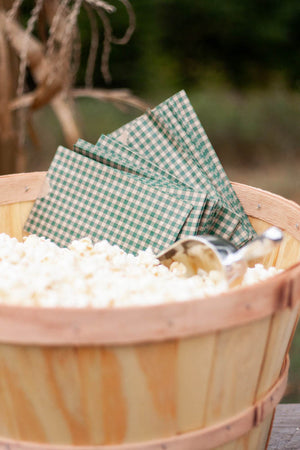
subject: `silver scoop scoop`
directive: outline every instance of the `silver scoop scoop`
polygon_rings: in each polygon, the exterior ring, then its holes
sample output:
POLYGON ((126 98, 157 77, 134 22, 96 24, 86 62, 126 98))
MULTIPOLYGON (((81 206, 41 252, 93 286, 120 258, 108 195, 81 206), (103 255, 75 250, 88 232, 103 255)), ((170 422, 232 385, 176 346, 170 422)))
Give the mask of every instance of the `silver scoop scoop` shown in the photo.
POLYGON ((276 247, 283 240, 283 234, 281 230, 275 227, 271 227, 262 234, 257 236, 240 249, 237 249, 234 245, 223 238, 211 235, 193 236, 182 239, 176 242, 167 249, 158 254, 157 257, 162 264, 170 268, 173 263, 182 263, 185 267, 185 272, 184 276, 189 277, 197 274, 202 270, 209 272, 213 270, 219 271, 231 286, 240 282, 248 266, 248 262, 266 255, 276 247))

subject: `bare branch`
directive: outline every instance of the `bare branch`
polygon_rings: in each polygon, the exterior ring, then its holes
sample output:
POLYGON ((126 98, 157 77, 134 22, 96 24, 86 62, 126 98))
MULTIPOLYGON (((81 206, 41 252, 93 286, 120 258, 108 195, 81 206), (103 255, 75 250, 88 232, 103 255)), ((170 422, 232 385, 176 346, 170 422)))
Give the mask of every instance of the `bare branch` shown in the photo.
POLYGON ((33 145, 33 149, 34 149, 36 153, 40 152, 42 149, 41 139, 40 138, 34 127, 32 118, 32 114, 28 114, 27 119, 27 131, 31 141, 33 145))
POLYGON ((111 5, 104 1, 100 0, 84 0, 93 7, 97 9, 102 9, 109 13, 115 12, 116 10, 116 8, 112 5, 111 5))
POLYGON ((101 19, 103 25, 104 31, 104 35, 103 48, 101 62, 101 70, 104 80, 107 84, 111 83, 111 76, 109 68, 109 58, 111 50, 111 45, 112 43, 120 45, 123 45, 127 43, 131 37, 135 29, 135 15, 132 6, 128 0, 120 0, 125 7, 127 11, 129 19, 129 24, 127 30, 122 38, 117 38, 113 36, 112 28, 110 21, 107 16, 105 11, 99 10, 98 14, 101 19))
POLYGON ((102 101, 106 101, 125 105, 130 106, 142 111, 146 111, 149 107, 147 103, 132 94, 128 90, 124 89, 74 89, 70 92, 75 98, 84 97, 88 97, 97 99, 102 101))
POLYGON ((76 80, 76 75, 78 72, 80 66, 81 58, 81 47, 80 32, 78 27, 76 23, 76 25, 74 29, 74 32, 73 47, 71 51, 70 66, 70 83, 66 85, 67 90, 70 89, 75 84, 76 80))
POLYGON ((0 87, 0 126, 1 138, 5 140, 9 138, 9 136, 12 132, 11 114, 8 110, 9 98, 11 88, 10 84, 9 69, 9 62, 7 48, 3 31, 0 28, 0 76, 1 80, 0 87))
POLYGON ((111 83, 111 75, 109 69, 109 59, 111 48, 112 31, 111 24, 105 12, 100 10, 98 12, 99 17, 100 17, 103 24, 104 30, 104 35, 103 48, 101 62, 101 71, 104 79, 107 84, 111 83))
POLYGON ((63 39, 65 22, 68 16, 69 12, 68 5, 70 0, 53 0, 50 2, 46 2, 45 5, 46 15, 50 24, 49 35, 47 43, 46 52, 47 57, 51 57, 53 55, 55 47, 55 42, 61 42, 63 39))
MULTIPOLYGON (((73 89, 70 93, 72 97, 77 98, 85 97, 92 98, 102 101, 107 102, 112 102, 116 104, 121 104, 135 108, 142 111, 146 111, 149 107, 147 103, 132 94, 129 90, 123 89, 90 89, 86 88, 84 89, 73 89)), ((13 100, 10 104, 10 110, 16 110, 22 108, 34 108, 34 106, 38 101, 35 93, 28 93, 30 94, 25 94, 21 97, 13 100)))
POLYGON ((14 1, 11 8, 10 9, 7 14, 9 19, 14 19, 16 16, 18 12, 20 7, 22 4, 24 0, 14 0, 14 1))
MULTIPOLYGON (((36 80, 38 82, 42 81, 47 76, 48 68, 45 63, 43 46, 36 38, 32 36, 28 36, 29 42, 27 56, 28 64, 33 72, 36 80)), ((14 20, 7 17, 4 13, 0 11, 0 24, 1 28, 5 29, 6 36, 7 36, 11 45, 14 49, 18 56, 21 54, 23 46, 23 42, 25 38, 26 34, 25 30, 14 20)))
MULTIPOLYGON (((34 92, 30 97, 25 96, 25 101, 21 96, 18 110, 21 104, 24 108, 29 106, 29 100, 31 108, 37 108, 43 106, 52 99, 62 88, 63 79, 58 75, 49 77, 53 69, 50 62, 44 55, 42 44, 30 34, 28 37, 29 42, 28 47, 27 60, 38 86, 34 92)), ((22 50, 23 40, 26 35, 26 31, 15 21, 6 19, 5 15, 0 13, 0 26, 2 22, 10 31, 9 34, 10 42, 18 55, 22 50)), ((16 100, 14 104, 18 104, 16 100)))
POLYGON ((90 24, 91 29, 91 33, 90 46, 85 77, 85 86, 91 88, 93 84, 93 76, 95 68, 97 54, 98 48, 99 36, 99 32, 95 15, 91 7, 86 4, 84 6, 87 12, 90 24))
MULTIPOLYGON (((109 58, 112 44, 122 45, 127 43, 135 29, 135 16, 129 0, 120 0, 126 9, 129 17, 129 22, 124 34, 121 38, 114 37, 109 14, 117 9, 107 1, 101 0, 34 0, 33 8, 25 30, 16 18, 24 0, 12 0, 10 10, 0 10, 0 73, 1 77, 0 92, 0 124, 2 140, 5 138, 3 130, 8 133, 10 129, 14 133, 12 145, 5 147, 10 149, 8 157, 16 162, 16 170, 23 170, 25 162, 25 154, 22 150, 21 140, 23 140, 30 113, 36 109, 50 103, 59 121, 69 147, 76 141, 80 134, 72 104, 73 98, 88 97, 113 103, 119 108, 132 107, 142 111, 146 110, 148 105, 140 99, 126 90, 118 90, 92 89, 93 77, 98 49, 99 35, 98 18, 95 13, 99 15, 104 29, 104 39, 101 60, 101 72, 106 83, 110 83, 109 58), (87 64, 85 82, 89 89, 70 89, 74 84, 80 61, 80 44, 78 26, 78 16, 83 4, 86 7, 91 26, 90 50, 87 64), (11 68, 6 61, 6 54, 8 42, 20 61, 17 86, 10 90, 11 68), (33 91, 25 94, 24 89, 27 66, 37 85, 33 91), (32 35, 37 23, 41 18, 41 14, 44 14, 41 21, 42 42, 32 35), (14 116, 19 117, 20 122, 12 126, 14 116), (11 99, 11 92, 15 93, 15 98, 11 99), (15 140, 19 136, 19 146, 15 140)), ((28 130, 35 141, 33 130, 28 130)), ((2 157, 5 152, 0 152, 0 157, 5 161, 2 157)))
POLYGON ((35 93, 31 93, 27 94, 24 94, 20 97, 18 97, 12 100, 9 105, 9 109, 12 111, 13 111, 24 108, 30 108, 34 102, 35 98, 35 93))
POLYGON ((37 0, 27 24, 24 35, 21 51, 19 54, 20 56, 20 62, 19 75, 17 91, 17 97, 21 96, 24 90, 25 76, 26 75, 27 57, 30 38, 39 14, 42 8, 44 0, 37 0))
POLYGON ((121 38, 117 38, 113 36, 111 42, 115 44, 122 45, 124 45, 128 43, 135 29, 136 25, 136 23, 135 14, 131 4, 128 0, 119 0, 125 7, 127 11, 129 20, 129 24, 128 27, 125 32, 124 36, 121 38))
POLYGON ((81 134, 80 130, 76 122, 75 118, 75 114, 70 101, 61 95, 57 95, 51 102, 51 106, 57 117, 61 125, 61 126, 67 146, 70 148, 72 148, 75 142, 80 138, 81 134))

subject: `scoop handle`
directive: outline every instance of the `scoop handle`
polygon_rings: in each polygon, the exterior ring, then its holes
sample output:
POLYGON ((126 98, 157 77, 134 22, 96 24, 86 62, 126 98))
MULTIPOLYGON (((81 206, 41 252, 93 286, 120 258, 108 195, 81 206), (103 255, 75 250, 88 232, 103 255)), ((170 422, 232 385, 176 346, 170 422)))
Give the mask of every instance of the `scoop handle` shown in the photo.
POLYGON ((226 259, 226 264, 239 260, 250 261, 257 258, 264 256, 270 252, 275 248, 282 242, 283 236, 283 232, 279 228, 275 227, 269 227, 263 234, 259 235, 249 242, 243 247, 233 254, 229 255, 226 259))

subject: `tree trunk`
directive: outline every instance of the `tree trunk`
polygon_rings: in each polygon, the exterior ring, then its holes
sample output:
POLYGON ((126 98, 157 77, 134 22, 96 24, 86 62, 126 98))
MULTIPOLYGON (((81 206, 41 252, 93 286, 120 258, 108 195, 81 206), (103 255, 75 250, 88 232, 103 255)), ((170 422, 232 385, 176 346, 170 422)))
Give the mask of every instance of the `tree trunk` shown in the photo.
MULTIPOLYGON (((16 96, 18 73, 18 60, 10 47, 6 37, 4 31, 0 29, 0 174, 14 173, 23 170, 20 155, 21 153, 19 147, 16 114, 10 111, 9 104, 12 99, 16 96)), ((0 0, 0 10, 8 10, 11 6, 12 2, 9 0, 0 0)))

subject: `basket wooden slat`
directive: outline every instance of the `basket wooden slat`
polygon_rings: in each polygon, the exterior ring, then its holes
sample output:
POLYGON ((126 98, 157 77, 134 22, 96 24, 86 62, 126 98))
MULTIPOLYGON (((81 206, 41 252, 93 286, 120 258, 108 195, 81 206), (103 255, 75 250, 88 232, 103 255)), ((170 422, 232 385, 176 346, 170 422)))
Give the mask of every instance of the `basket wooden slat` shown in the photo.
MULTIPOLYGON (((256 230, 260 232, 270 225, 280 226, 284 230, 285 238, 280 248, 264 259, 266 265, 275 265, 286 270, 273 278, 253 286, 239 289, 206 299, 148 307, 99 310, 47 309, 0 306, 0 447, 21 450, 32 448, 39 450, 88 449, 139 450, 208 448, 213 447, 225 450, 250 448, 263 449, 267 442, 275 406, 282 395, 286 380, 283 364, 297 323, 300 295, 300 207, 294 203, 262 190, 232 183, 256 230)), ((0 177, 0 230, 21 239, 23 225, 35 198, 45 191, 45 172, 0 177)))
MULTIPOLYGON (((266 443, 267 435, 265 428, 266 422, 269 427, 273 408, 278 402, 282 395, 286 386, 289 363, 288 357, 283 367, 283 371, 276 383, 264 398, 259 402, 245 409, 228 420, 222 421, 212 426, 170 437, 145 441, 136 443, 88 446, 84 445, 75 446, 76 450, 157 450, 166 449, 170 450, 195 449, 208 450, 212 448, 220 448, 224 449, 230 447, 234 444, 234 448, 246 448, 261 448, 255 444, 262 443, 266 443), (238 436, 244 436, 236 441, 232 439, 238 436), (224 446, 218 446, 224 442, 229 442, 224 446), (251 429, 251 435, 244 432, 251 429), (249 447, 249 443, 255 445, 255 447, 249 447), (251 428, 255 425, 255 429, 251 428)), ((10 450, 73 450, 74 447, 67 445, 56 445, 28 442, 20 442, 9 439, 3 441, 0 437, 0 449, 3 444, 7 450, 8 445, 10 450)))

